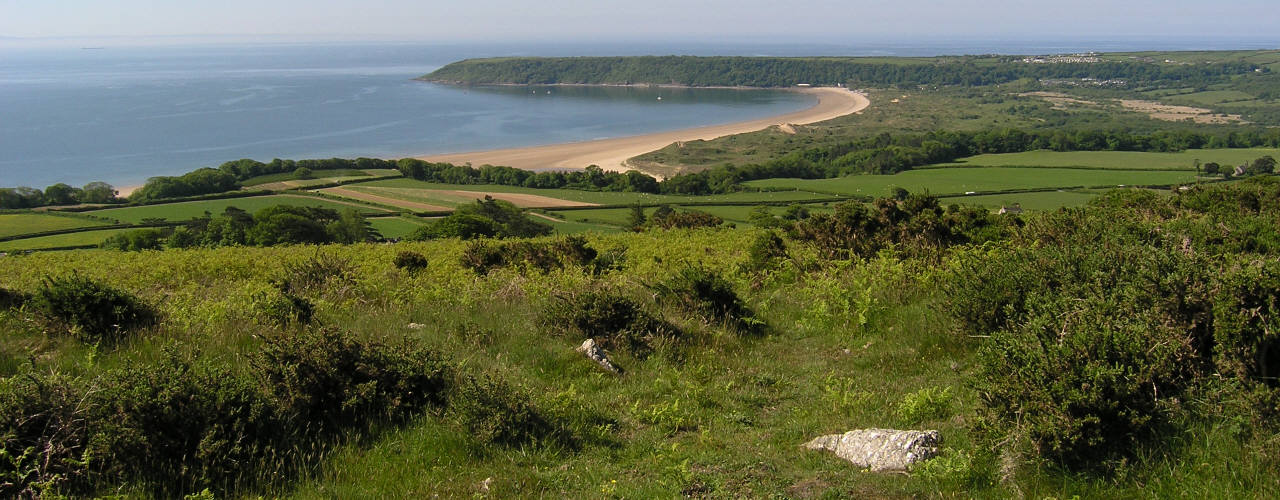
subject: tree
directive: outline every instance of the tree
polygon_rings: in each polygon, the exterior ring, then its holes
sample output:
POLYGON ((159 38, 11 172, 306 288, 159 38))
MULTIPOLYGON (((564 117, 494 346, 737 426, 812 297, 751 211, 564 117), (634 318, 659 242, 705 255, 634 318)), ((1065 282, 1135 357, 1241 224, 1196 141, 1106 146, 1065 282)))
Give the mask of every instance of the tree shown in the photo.
POLYGON ((335 242, 346 244, 373 241, 381 238, 380 234, 373 228, 371 223, 363 217, 355 209, 346 209, 341 212, 338 220, 330 224, 327 229, 335 242))
POLYGON ((631 206, 628 222, 629 227, 634 228, 638 228, 643 226, 647 220, 643 208, 638 205, 631 206))
POLYGON ((294 172, 294 179, 304 180, 311 179, 314 177, 313 173, 311 169, 306 167, 298 167, 294 172))
POLYGON ((1209 162, 1202 165, 1204 174, 1210 176, 1219 174, 1220 169, 1220 165, 1215 162, 1209 162))
POLYGON ((1248 173, 1252 175, 1263 174, 1269 174, 1274 172, 1277 161, 1272 156, 1264 156, 1253 161, 1248 168, 1248 173))
POLYGON ((81 190, 80 202, 85 203, 109 203, 115 201, 118 191, 116 191, 112 185, 99 181, 87 183, 81 190))
POLYGON ((501 231, 501 226, 492 219, 478 215, 462 213, 455 213, 424 226, 415 231, 408 239, 413 240, 426 240, 446 238, 472 239, 476 238, 497 236, 501 231))
POLYGON ((72 187, 64 183, 57 183, 46 187, 44 194, 44 200, 47 205, 67 205, 77 203, 80 197, 80 190, 72 187))

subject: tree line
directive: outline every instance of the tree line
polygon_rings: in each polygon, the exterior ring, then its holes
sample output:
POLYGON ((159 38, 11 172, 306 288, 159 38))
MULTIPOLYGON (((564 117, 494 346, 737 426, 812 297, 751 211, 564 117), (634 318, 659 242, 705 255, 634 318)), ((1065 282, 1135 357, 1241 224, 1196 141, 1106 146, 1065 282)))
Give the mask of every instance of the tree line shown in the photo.
POLYGON ((741 190, 741 182, 771 178, 828 178, 856 174, 893 174, 923 165, 949 162, 972 155, 1022 152, 1040 150, 1067 151, 1108 151, 1175 152, 1188 149, 1229 147, 1233 148, 1280 147, 1280 130, 1261 129, 1220 134, 1185 130, 1138 133, 1125 130, 1062 130, 1028 131, 1010 128, 970 132, 938 131, 915 134, 896 134, 884 133, 832 145, 799 150, 765 162, 741 166, 725 165, 698 172, 668 178, 660 183, 662 192, 673 194, 714 194, 741 190))
POLYGON ((227 207, 222 214, 215 216, 207 212, 202 216, 193 218, 177 228, 151 228, 128 231, 111 237, 102 244, 103 248, 131 251, 173 248, 239 246, 269 246, 291 244, 355 243, 381 240, 381 235, 356 211, 352 209, 340 211, 317 207, 304 207, 285 205, 274 205, 251 214, 234 206, 227 207))
POLYGON ((1174 81, 1201 84, 1217 82, 1232 76, 1268 72, 1267 68, 1240 61, 1189 65, 1158 64, 1134 60, 1087 63, 1032 64, 1006 58, 977 57, 876 59, 827 57, 819 58, 656 56, 598 57, 470 59, 449 64, 421 78, 430 81, 470 84, 668 84, 695 86, 791 87, 799 84, 832 85, 836 84, 905 86, 928 85, 991 85, 1024 79, 1072 79, 1123 80, 1130 84, 1174 81))
POLYGON ((25 186, 9 188, 0 188, 0 209, 24 209, 55 205, 73 205, 83 203, 109 203, 117 201, 116 197, 118 193, 113 186, 104 182, 96 181, 91 182, 80 188, 74 187, 64 183, 57 183, 49 186, 42 190, 25 186))

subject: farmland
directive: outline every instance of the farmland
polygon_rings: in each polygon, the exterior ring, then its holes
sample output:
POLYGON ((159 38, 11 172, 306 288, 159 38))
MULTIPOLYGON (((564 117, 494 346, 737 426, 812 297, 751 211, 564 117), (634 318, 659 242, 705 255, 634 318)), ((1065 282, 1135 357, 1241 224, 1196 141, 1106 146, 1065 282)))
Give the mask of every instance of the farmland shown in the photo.
POLYGON ((219 214, 227 207, 235 207, 251 213, 266 207, 277 205, 314 206, 336 210, 353 209, 368 213, 389 211, 360 203, 328 200, 311 196, 295 195, 270 195, 259 196, 162 204, 98 210, 87 213, 91 215, 136 223, 141 222, 145 219, 163 219, 171 221, 181 221, 201 216, 208 212, 215 215, 219 214))
POLYGON ((894 188, 902 188, 912 192, 927 192, 937 195, 957 195, 972 191, 977 192, 1045 188, 1153 185, 1168 185, 1195 181, 1195 171, 1094 170, 1059 168, 1028 168, 989 167, 985 168, 943 168, 906 171, 895 175, 857 175, 832 179, 771 179, 747 182, 747 186, 776 189, 793 189, 836 194, 882 196, 889 195, 894 188))
POLYGON ((0 242, 0 251, 35 250, 70 247, 89 246, 97 246, 111 236, 127 231, 127 229, 109 229, 103 230, 88 231, 21 239, 0 242))
POLYGON ((1021 153, 991 154, 974 156, 960 159, 955 162, 936 165, 941 167, 954 166, 985 166, 992 167, 1015 166, 1056 167, 1074 167, 1125 170, 1180 170, 1195 171, 1194 162, 1198 160, 1203 164, 1211 162, 1232 166, 1250 162, 1262 156, 1280 157, 1280 149, 1262 148, 1241 149, 1192 149, 1174 153, 1112 151, 1079 151, 1071 152, 1037 151, 1021 153))
POLYGON ((107 222, 73 215, 29 213, 20 213, 18 214, 0 214, 0 237, 13 236, 25 234, 77 228, 98 226, 107 224, 107 222))

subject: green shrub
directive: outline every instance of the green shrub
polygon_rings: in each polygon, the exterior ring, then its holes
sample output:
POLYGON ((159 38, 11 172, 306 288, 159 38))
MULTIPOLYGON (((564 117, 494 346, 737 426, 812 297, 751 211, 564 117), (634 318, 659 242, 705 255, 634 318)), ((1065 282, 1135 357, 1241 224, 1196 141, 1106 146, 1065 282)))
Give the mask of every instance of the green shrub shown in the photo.
POLYGON ((490 376, 484 376, 477 378, 469 378, 461 383, 450 402, 450 406, 469 435, 479 443, 512 446, 553 443, 572 444, 573 440, 561 429, 551 423, 533 404, 527 395, 490 376))
POLYGON ((399 251, 393 261, 396 268, 410 272, 410 273, 419 271, 428 267, 429 263, 427 258, 418 252, 408 251, 399 251))
POLYGON ((131 230, 109 237, 101 244, 101 248, 125 251, 158 250, 162 248, 169 235, 167 231, 160 229, 149 228, 131 230))
POLYGON ((469 244, 464 250, 461 257, 461 263, 479 274, 486 274, 494 268, 516 266, 548 272, 554 269, 562 269, 570 265, 585 266, 592 264, 597 256, 597 252, 588 246, 586 239, 580 236, 570 236, 556 240, 539 242, 533 241, 495 242, 480 241, 469 244))
POLYGON ((283 327, 293 324, 302 325, 307 325, 311 323, 315 312, 315 308, 312 302, 285 289, 280 289, 277 293, 271 292, 256 294, 253 298, 257 316, 268 323, 283 327))
POLYGON ((748 250, 748 261, 743 265, 746 270, 753 271, 759 271, 774 268, 783 259, 787 258, 788 254, 785 243, 774 231, 768 231, 757 236, 748 250))
POLYGON ((1280 262, 1272 261, 1243 264, 1220 276, 1221 284, 1213 305, 1213 328, 1214 362, 1218 371, 1245 380, 1260 381, 1273 387, 1280 386, 1280 262))
POLYGON ((542 315, 545 324, 577 339, 585 337, 593 339, 607 350, 620 349, 641 357, 648 354, 663 341, 677 338, 681 334, 676 327, 649 314, 635 301, 615 293, 600 291, 589 291, 575 294, 556 296, 542 315))
POLYGON ((30 498, 55 497, 61 494, 86 492, 87 474, 89 431, 87 423, 88 411, 84 398, 85 390, 79 381, 56 373, 40 375, 26 373, 0 380, 0 498, 30 498))
POLYGON ((97 481, 109 484, 140 483, 158 497, 174 497, 208 488, 222 495, 255 484, 290 441, 289 427, 276 404, 256 381, 228 370, 225 363, 193 360, 170 351, 166 359, 158 363, 132 365, 105 373, 91 394, 93 436, 89 453, 96 459, 89 463, 97 481))
POLYGON ((724 220, 717 216, 703 212, 690 210, 686 211, 656 211, 645 224, 650 227, 664 229, 687 229, 705 227, 716 227, 723 224, 724 220))
POLYGON ((333 254, 317 252, 312 258, 297 262, 286 263, 279 277, 275 280, 280 288, 287 293, 305 293, 317 294, 322 293, 335 285, 342 286, 349 286, 354 280, 354 269, 349 259, 333 254))
POLYGON ((11 290, 4 288, 0 288, 0 310, 11 309, 15 309, 21 307, 32 298, 28 295, 19 291, 11 290))
POLYGON ((63 324, 77 337, 87 342, 105 341, 110 342, 118 341, 129 331, 154 324, 157 314, 154 309, 129 293, 109 286, 77 274, 58 277, 46 277, 42 287, 31 300, 35 308, 51 320, 63 324))
POLYGON ((658 300, 661 304, 675 307, 698 316, 705 322, 719 322, 728 326, 744 330, 753 330, 759 323, 734 290, 732 284, 715 272, 703 267, 688 266, 683 268, 665 282, 652 286, 658 300))
POLYGON ((450 387, 451 368, 435 353, 407 342, 395 345, 357 339, 353 334, 334 329, 300 331, 269 339, 255 359, 255 364, 272 390, 299 425, 310 426, 309 432, 329 433, 382 421, 397 421, 443 405, 450 387))
POLYGON ((1010 436, 1027 440, 1041 456, 1071 468, 1105 468, 1109 461, 1130 456, 1138 443, 1163 426, 1176 409, 1178 398, 1194 378, 1197 355, 1185 330, 1163 322, 1158 313, 1121 302, 1111 302, 1098 298, 1035 299, 1028 320, 1009 331, 997 332, 979 351, 979 370, 974 379, 987 415, 1010 436))

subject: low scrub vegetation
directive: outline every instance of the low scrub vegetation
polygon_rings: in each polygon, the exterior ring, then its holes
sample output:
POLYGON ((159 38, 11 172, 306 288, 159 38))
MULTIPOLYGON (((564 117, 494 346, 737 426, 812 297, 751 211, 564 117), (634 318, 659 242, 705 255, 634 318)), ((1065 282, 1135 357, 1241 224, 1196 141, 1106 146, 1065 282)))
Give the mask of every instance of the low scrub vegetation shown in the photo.
POLYGON ((217 496, 355 496, 400 491, 517 496, 956 496, 999 497, 1274 496, 1279 388, 1276 382, 1280 300, 1280 181, 1261 177, 1171 191, 1123 190, 1102 195, 1085 207, 1035 214, 998 216, 909 194, 787 218, 781 227, 743 231, 697 228, 565 238, 443 240, 382 245, 215 248, 133 253, 90 251, 0 258, 0 280, 15 299, 0 314, 0 427, 0 496, 180 496, 205 491, 217 496), (938 429, 944 437, 940 456, 905 475, 857 474, 842 460, 801 449, 814 436, 872 427, 938 429), (77 305, 125 294, 164 320, 131 324, 114 316, 52 315, 40 295, 66 286, 77 293, 49 293, 77 305), (590 337, 627 369, 610 374, 573 349, 590 337), (49 324, 71 332, 102 324, 114 342, 82 342, 45 334, 49 324))

